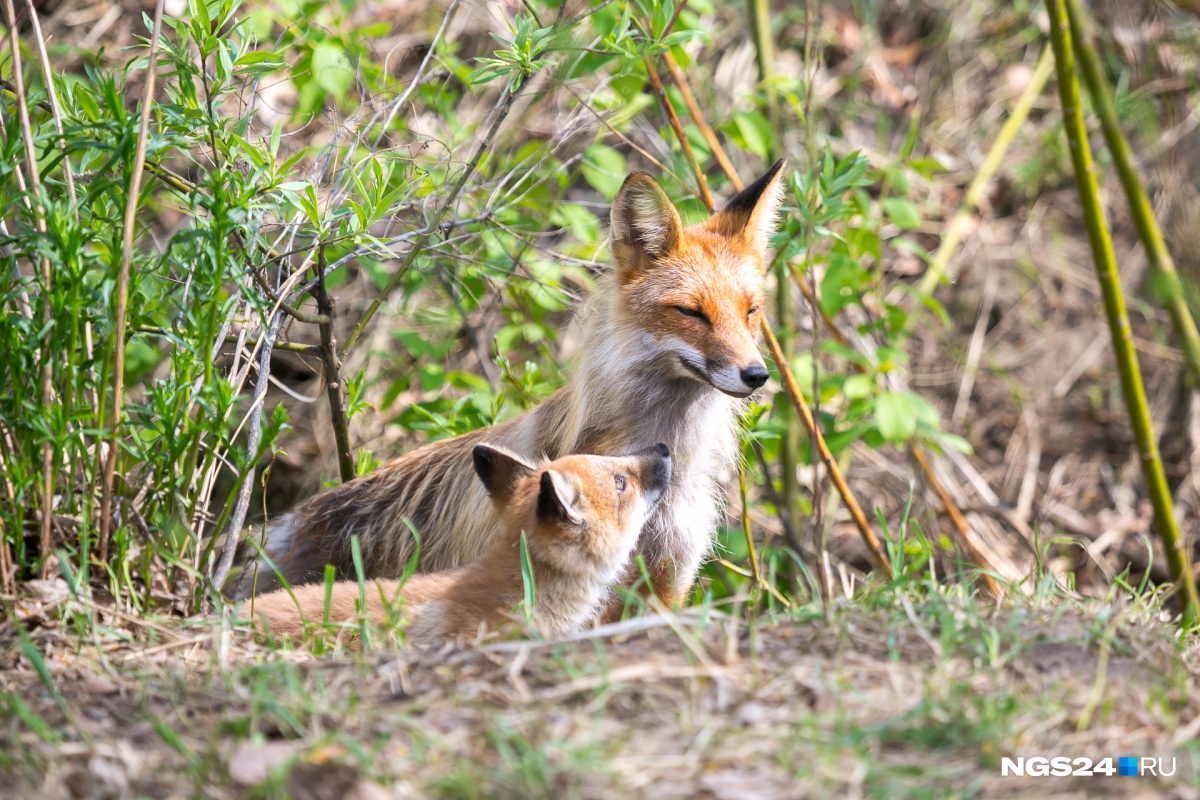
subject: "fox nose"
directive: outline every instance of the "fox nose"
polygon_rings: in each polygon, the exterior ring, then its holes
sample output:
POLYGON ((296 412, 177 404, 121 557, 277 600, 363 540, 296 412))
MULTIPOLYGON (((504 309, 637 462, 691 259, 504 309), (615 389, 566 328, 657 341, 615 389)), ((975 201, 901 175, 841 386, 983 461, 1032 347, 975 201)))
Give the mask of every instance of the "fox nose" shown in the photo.
POLYGON ((769 375, 767 368, 762 364, 755 364, 744 368, 740 372, 740 376, 743 383, 752 388, 757 389, 766 383, 769 375))
POLYGON ((643 469, 649 469, 643 472, 643 485, 645 489, 647 502, 654 505, 664 494, 670 483, 672 472, 672 463, 669 447, 661 442, 651 447, 641 451, 644 458, 649 456, 649 465, 643 460, 643 469))

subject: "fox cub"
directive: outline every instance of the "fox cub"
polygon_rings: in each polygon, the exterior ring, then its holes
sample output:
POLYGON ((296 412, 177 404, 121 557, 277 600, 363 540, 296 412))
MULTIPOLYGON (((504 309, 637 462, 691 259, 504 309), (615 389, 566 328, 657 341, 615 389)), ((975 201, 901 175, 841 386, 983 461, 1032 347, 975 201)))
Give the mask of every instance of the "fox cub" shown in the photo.
MULTIPOLYGON (((565 456, 538 469, 506 450, 480 444, 472 449, 474 468, 491 499, 505 533, 493 540, 482 556, 465 566, 436 573, 414 575, 401 587, 395 579, 369 582, 366 593, 366 614, 373 623, 383 622, 395 608, 406 621, 406 641, 416 644, 431 644, 445 639, 474 638, 483 629, 494 629, 511 618, 511 610, 524 596, 520 546, 521 533, 525 534, 537 598, 532 621, 543 635, 553 638, 575 631, 594 615, 605 599, 609 585, 618 581, 628 563, 643 525, 670 484, 671 462, 668 446, 660 444, 627 457, 565 456)), ((260 624, 276 635, 302 636, 305 621, 324 619, 326 601, 324 585, 309 584, 260 596, 253 610, 260 624)), ((344 580, 333 585, 329 608, 329 621, 339 623, 358 620, 359 584, 344 580)))
POLYGON ((228 589, 237 597, 276 589, 275 569, 292 585, 320 581, 327 563, 344 575, 353 572, 350 538, 358 535, 367 578, 398 578, 414 550, 411 524, 421 535, 420 573, 463 566, 484 553, 502 534, 483 487, 470 474, 471 449, 485 440, 528 459, 557 458, 578 452, 620 457, 658 441, 669 446, 676 464, 666 496, 648 518, 636 550, 644 559, 656 594, 668 603, 687 594, 712 546, 721 513, 722 484, 739 458, 738 422, 747 398, 766 383, 769 374, 757 345, 763 309, 770 240, 785 187, 782 160, 705 221, 688 227, 659 185, 643 172, 628 176, 612 206, 611 252, 613 265, 577 316, 579 347, 571 380, 537 407, 496 426, 428 444, 387 463, 369 475, 313 497, 267 526, 262 547, 271 565, 245 569, 228 589))

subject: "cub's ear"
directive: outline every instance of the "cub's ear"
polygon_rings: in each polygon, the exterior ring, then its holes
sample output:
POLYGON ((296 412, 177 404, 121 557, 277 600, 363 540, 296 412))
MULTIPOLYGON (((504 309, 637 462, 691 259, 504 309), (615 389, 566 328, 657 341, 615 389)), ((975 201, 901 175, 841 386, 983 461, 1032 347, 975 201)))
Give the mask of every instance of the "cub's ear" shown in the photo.
POLYGON ((472 453, 475 472, 483 483, 492 499, 499 505, 505 505, 510 501, 517 482, 521 479, 535 473, 536 469, 512 453, 483 444, 475 446, 472 453))
POLYGON ((769 238, 776 228, 778 211, 782 201, 786 168, 785 160, 780 159, 762 176, 739 192, 711 217, 707 224, 710 229, 727 237, 744 243, 758 253, 765 254, 768 248, 769 238))
POLYGON ((618 274, 618 282, 622 284, 651 266, 678 246, 682 229, 682 222, 676 209, 656 182, 646 173, 634 172, 626 178, 614 200, 611 215, 611 247, 618 274))
POLYGON ((559 521, 574 525, 580 524, 584 518, 579 505, 579 496, 576 488, 565 475, 555 470, 547 469, 541 474, 536 511, 537 519, 545 521, 559 521))

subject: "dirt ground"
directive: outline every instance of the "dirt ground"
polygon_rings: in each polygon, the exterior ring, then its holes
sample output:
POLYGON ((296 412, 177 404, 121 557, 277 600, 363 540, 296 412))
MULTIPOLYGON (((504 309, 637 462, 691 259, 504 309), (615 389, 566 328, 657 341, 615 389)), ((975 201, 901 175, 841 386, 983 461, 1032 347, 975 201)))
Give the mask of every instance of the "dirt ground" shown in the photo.
POLYGON ((213 626, 152 628, 148 644, 129 644, 118 631, 88 644, 48 627, 33 633, 58 695, 13 646, 0 673, 0 688, 14 706, 3 713, 3 798, 229 797, 356 798, 408 797, 703 798, 726 800, 843 797, 1162 797, 1200 798, 1198 654, 1193 643, 1181 651, 1169 626, 1144 608, 1057 601, 995 611, 952 596, 905 591, 869 603, 839 604, 827 619, 812 609, 747 625, 739 608, 691 609, 680 616, 639 617, 561 644, 501 640, 473 648, 324 657, 260 649, 243 633, 213 626), (1115 758, 1157 756, 1173 777, 1001 777, 1002 757, 1115 758))

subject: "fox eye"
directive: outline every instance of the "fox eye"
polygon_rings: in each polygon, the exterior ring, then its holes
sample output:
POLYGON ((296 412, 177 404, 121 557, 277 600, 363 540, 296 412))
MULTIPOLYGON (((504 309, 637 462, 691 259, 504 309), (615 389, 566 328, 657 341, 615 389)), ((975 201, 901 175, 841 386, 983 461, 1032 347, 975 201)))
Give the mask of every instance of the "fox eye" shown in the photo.
POLYGON ((700 310, 681 306, 675 306, 675 309, 680 313, 686 316, 699 319, 708 322, 708 319, 704 312, 700 310))
POLYGON ((760 311, 760 308, 757 306, 750 308, 747 313, 747 319, 751 318, 760 311))
POLYGON ((619 474, 615 476, 615 484, 616 490, 619 494, 624 492, 627 485, 627 481, 624 475, 619 474))

